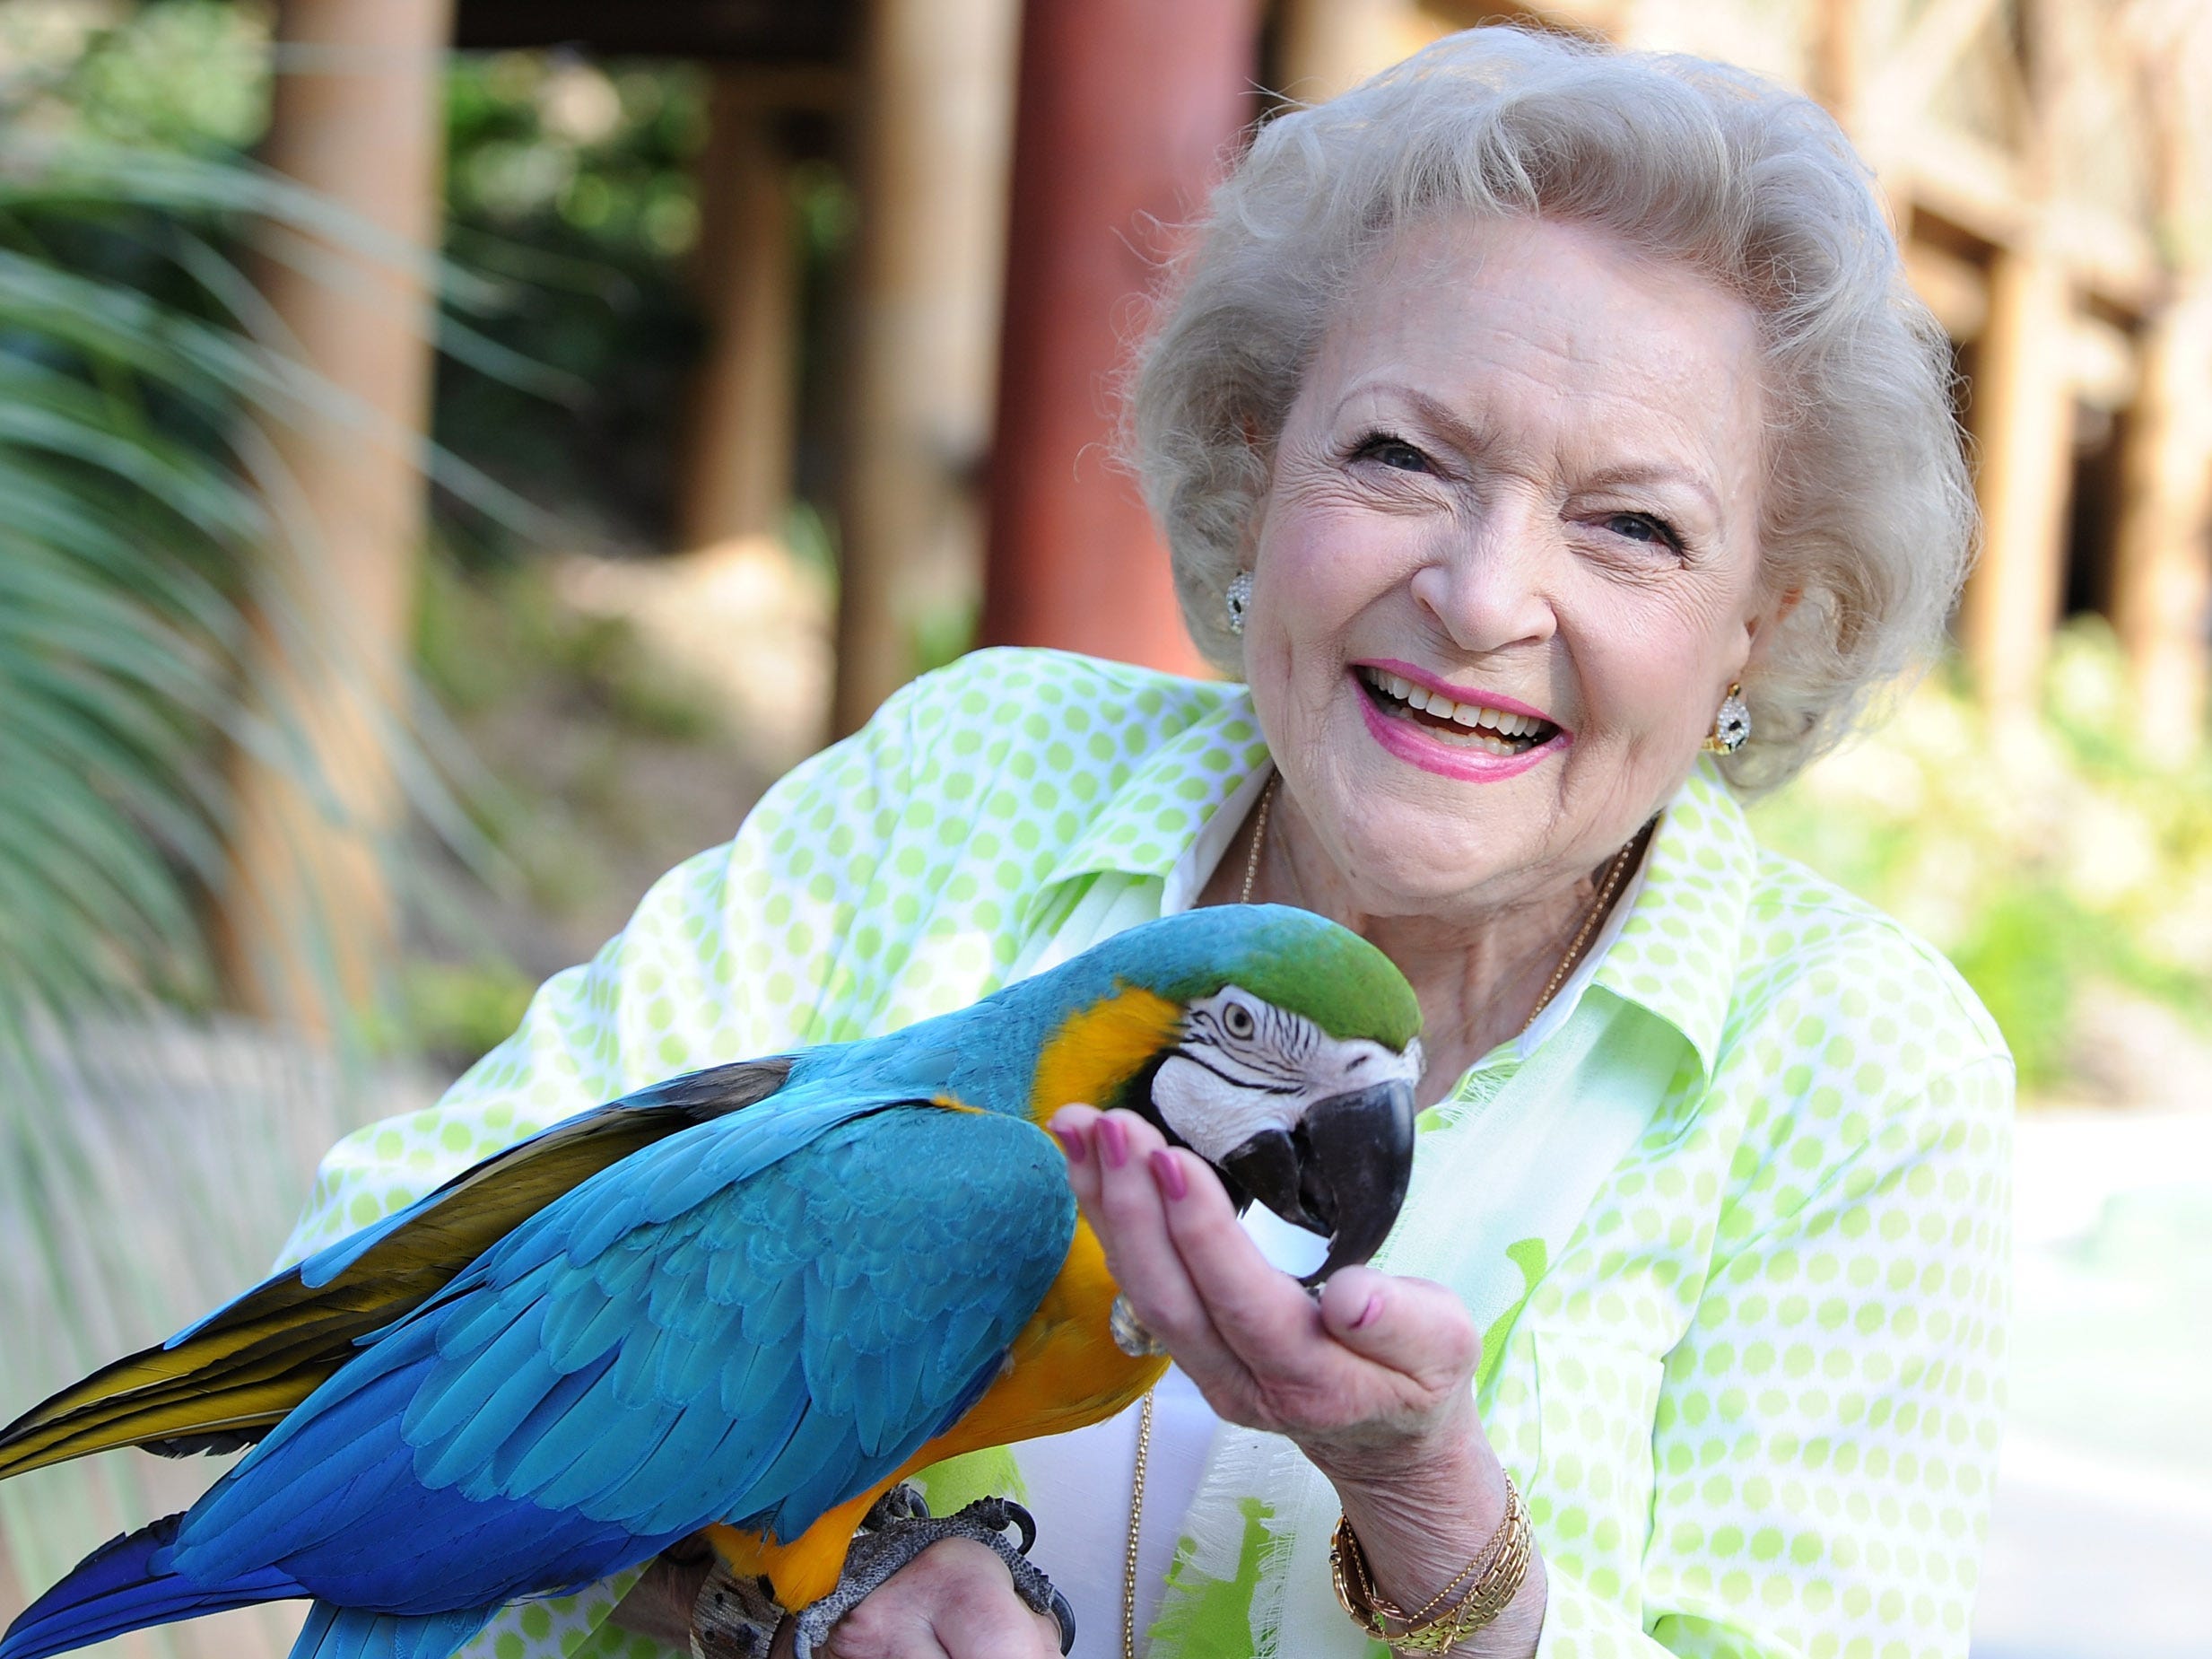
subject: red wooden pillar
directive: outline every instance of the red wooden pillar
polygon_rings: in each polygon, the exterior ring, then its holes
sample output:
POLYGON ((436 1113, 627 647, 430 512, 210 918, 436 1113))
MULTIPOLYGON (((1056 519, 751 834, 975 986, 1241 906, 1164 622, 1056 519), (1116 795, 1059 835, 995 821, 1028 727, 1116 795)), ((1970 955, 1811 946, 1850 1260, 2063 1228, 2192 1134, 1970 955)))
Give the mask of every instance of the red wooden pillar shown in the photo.
POLYGON ((1180 624, 1163 544, 1146 516, 1134 480, 1109 461, 1115 416, 1111 381, 1127 359, 1126 336, 1164 252, 1161 230, 1193 217, 1252 112, 1259 10, 1256 0, 1028 0, 1023 15, 1009 229, 1008 275, 990 489, 990 529, 982 636, 986 642, 1050 645, 1187 672, 1204 671, 1180 624))

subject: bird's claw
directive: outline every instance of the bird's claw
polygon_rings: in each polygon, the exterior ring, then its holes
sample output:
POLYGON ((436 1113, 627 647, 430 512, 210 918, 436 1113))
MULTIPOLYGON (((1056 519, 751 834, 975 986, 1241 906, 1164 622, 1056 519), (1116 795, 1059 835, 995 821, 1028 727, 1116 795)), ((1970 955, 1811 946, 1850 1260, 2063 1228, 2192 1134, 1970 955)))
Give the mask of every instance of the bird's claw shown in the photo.
POLYGON ((806 1608, 795 1620, 795 1659, 810 1659, 835 1623, 874 1590, 936 1542, 959 1536, 987 1545, 1006 1564, 1017 1594, 1034 1611, 1052 1617, 1059 1629, 1061 1654, 1071 1651, 1076 1629, 1072 1608, 1046 1576, 1025 1558, 1037 1535, 1033 1519, 1023 1506, 1006 1497, 981 1497, 945 1518, 931 1518, 919 1489, 903 1484, 886 1493, 871 1510, 855 1537, 840 1580, 829 1595, 806 1608), (1009 1526, 1020 1534, 1018 1546, 1005 1535, 1009 1526))

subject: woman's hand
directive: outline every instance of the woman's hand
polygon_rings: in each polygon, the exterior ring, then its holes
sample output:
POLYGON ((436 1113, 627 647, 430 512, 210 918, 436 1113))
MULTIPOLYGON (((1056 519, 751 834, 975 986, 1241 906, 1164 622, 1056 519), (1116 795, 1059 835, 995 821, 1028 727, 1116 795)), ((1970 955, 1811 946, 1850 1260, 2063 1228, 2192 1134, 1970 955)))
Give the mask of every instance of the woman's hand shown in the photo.
MULTIPOLYGON (((1005 1563, 988 1548, 966 1539, 951 1538, 933 1545, 877 1588, 832 1628, 828 1642, 815 1651, 827 1659, 1059 1659, 1059 1631, 1052 1618, 1034 1612, 1016 1594, 1005 1563)), ((701 1534, 658 1558, 615 1611, 613 1622, 683 1653, 690 1647, 693 1608, 710 1567, 710 1550, 701 1534)), ((788 1659, 792 1650, 791 1625, 788 1619, 771 1659, 788 1659)))
POLYGON ((1286 1435, 1335 1480, 1389 1478, 1476 1433, 1471 1383, 1480 1349, 1479 1337, 1463 1304, 1442 1286, 1354 1267, 1334 1274, 1318 1300, 1291 1277, 1269 1265, 1245 1230, 1214 1171, 1192 1152, 1169 1148, 1157 1129, 1134 1113, 1070 1105, 1050 1122, 1069 1157, 1071 1182, 1125 1297, 1224 1419, 1286 1435))
MULTIPOLYGON (((832 1628, 828 1644, 815 1650, 826 1659, 1059 1659, 1059 1630, 1052 1618, 1033 1611, 1015 1593, 1005 1562, 987 1546, 962 1537, 935 1543, 877 1588, 832 1628)), ((789 1652, 788 1635, 775 1651, 779 1657, 789 1652)))
MULTIPOLYGON (((1356 1267, 1335 1273, 1318 1299, 1261 1256, 1211 1168, 1189 1150, 1170 1149, 1157 1129, 1134 1113, 1068 1106, 1050 1122, 1069 1158, 1071 1184, 1130 1306, 1226 1420, 1287 1435, 1334 1485, 1380 1588, 1402 1606, 1422 1606, 1488 1548, 1508 1514, 1506 1474, 1478 1423, 1471 1386, 1481 1340, 1465 1305, 1443 1286, 1356 1267)), ((1547 1591, 1542 1558, 1533 1559, 1520 1592, 1496 1621, 1454 1649, 1474 1659, 1530 1659, 1541 1628, 1547 1591)))

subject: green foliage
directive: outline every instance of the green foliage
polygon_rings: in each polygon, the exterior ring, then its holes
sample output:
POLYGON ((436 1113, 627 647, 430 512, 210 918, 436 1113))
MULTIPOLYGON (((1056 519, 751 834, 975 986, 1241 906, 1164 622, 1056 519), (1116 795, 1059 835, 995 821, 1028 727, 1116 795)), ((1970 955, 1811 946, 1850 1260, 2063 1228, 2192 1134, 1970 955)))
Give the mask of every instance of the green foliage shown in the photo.
POLYGON ((482 712, 536 685, 558 698, 567 713, 610 721, 621 733, 687 743, 706 740, 719 729, 705 697, 656 659, 629 624, 618 618, 581 615, 559 601, 540 567, 528 566, 471 575, 447 556, 427 562, 416 627, 416 656, 426 683, 446 706, 462 714, 482 712))
POLYGON ((168 0, 139 8, 42 0, 12 0, 0 10, 0 94, 16 130, 195 155, 231 154, 253 143, 266 126, 268 101, 267 14, 263 6, 215 0, 168 0))
POLYGON ((452 1069, 467 1065, 513 1034, 536 988, 533 981, 512 964, 490 956, 463 965, 414 959, 403 969, 402 993, 409 1038, 416 1048, 452 1069))
MULTIPOLYGON (((98 141, 191 153, 229 153, 253 143, 266 125, 268 101, 267 14, 260 6, 213 0, 163 0, 160 3, 116 13, 110 24, 90 31, 77 54, 53 64, 50 98, 80 135, 98 141)), ((53 14, 62 8, 34 5, 28 10, 53 14)), ((89 20, 98 13, 78 6, 75 15, 89 20)))
POLYGON ((0 487, 11 503, 0 530, 0 1028, 18 1031, 30 1007, 80 1008, 146 988, 198 996, 207 983, 195 892, 221 879, 225 796, 214 759, 222 738, 274 754, 283 734, 248 712, 242 552, 279 537, 230 437, 248 407, 279 414, 297 409, 306 389, 224 317, 218 287, 236 274, 192 226, 205 216, 205 164, 170 159, 160 174, 126 153, 16 149, 0 170, 0 487), (146 285, 82 273, 62 250, 115 240, 162 270, 146 285), (114 199, 126 170, 132 199, 114 199))
MULTIPOLYGON (((248 13, 174 0, 102 28, 93 7, 0 7, 0 1416, 8 1416, 79 1373, 158 1336, 255 1277, 302 1195, 314 1152, 347 1124, 354 1097, 327 1074, 312 1089, 282 1066, 231 1065, 217 1034, 161 1022, 156 1000, 204 1008, 213 991, 205 900, 226 878, 230 755, 242 751, 283 773, 311 799, 332 799, 270 662, 302 651, 300 619, 261 574, 267 554, 300 562, 263 430, 310 418, 374 432, 353 405, 257 337, 264 317, 234 252, 257 223, 276 222, 388 258, 327 205, 235 158, 239 109, 181 87, 167 104, 152 93, 164 53, 219 48, 248 13)), ((106 1534, 177 1506, 179 1479, 127 1459, 0 1485, 0 1579, 42 1585, 106 1534)), ((303 960, 317 960, 311 918, 297 917, 303 960)), ((395 743, 405 775, 424 781, 420 755, 395 743)))
POLYGON ((2194 1020, 2212 1008, 2212 760, 2163 764, 2140 751, 2124 666, 2108 629, 2086 621, 2062 633, 2052 655, 2041 723, 1995 729, 1952 677, 1925 682, 1873 738, 1823 763, 1753 814, 1762 841, 1816 868, 1913 926, 1950 955, 2002 1026, 2030 1089, 2064 1084, 2075 1062, 2076 1017, 2084 991, 2100 982, 2165 1004, 2194 1020))
MULTIPOLYGON (((553 402, 502 376, 456 364, 440 378, 434 425, 440 440, 499 477, 527 485, 532 495, 605 532, 665 541, 675 486, 675 429, 703 334, 682 264, 699 231, 691 160, 705 135, 704 79, 694 68, 633 64, 611 69, 554 53, 504 53, 456 57, 448 74, 448 254, 490 286, 491 304, 477 321, 488 339, 564 377, 571 391, 553 402)), ((472 515, 460 518, 477 546, 500 549, 505 541, 472 515)))

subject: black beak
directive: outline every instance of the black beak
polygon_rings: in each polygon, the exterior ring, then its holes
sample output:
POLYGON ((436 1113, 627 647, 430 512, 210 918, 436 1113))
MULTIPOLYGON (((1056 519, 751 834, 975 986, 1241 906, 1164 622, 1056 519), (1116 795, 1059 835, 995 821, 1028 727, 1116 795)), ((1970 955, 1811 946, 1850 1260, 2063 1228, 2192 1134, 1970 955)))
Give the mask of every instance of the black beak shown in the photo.
POLYGON ((1391 1230, 1404 1201, 1411 1175, 1415 1139, 1413 1093, 1410 1082, 1398 1081, 1324 1100, 1309 1109, 1295 1131, 1265 1130, 1226 1156, 1223 1169, 1240 1185, 1285 1220, 1329 1239, 1329 1250, 1322 1266, 1302 1282, 1315 1286, 1342 1267, 1368 1262, 1391 1230))

